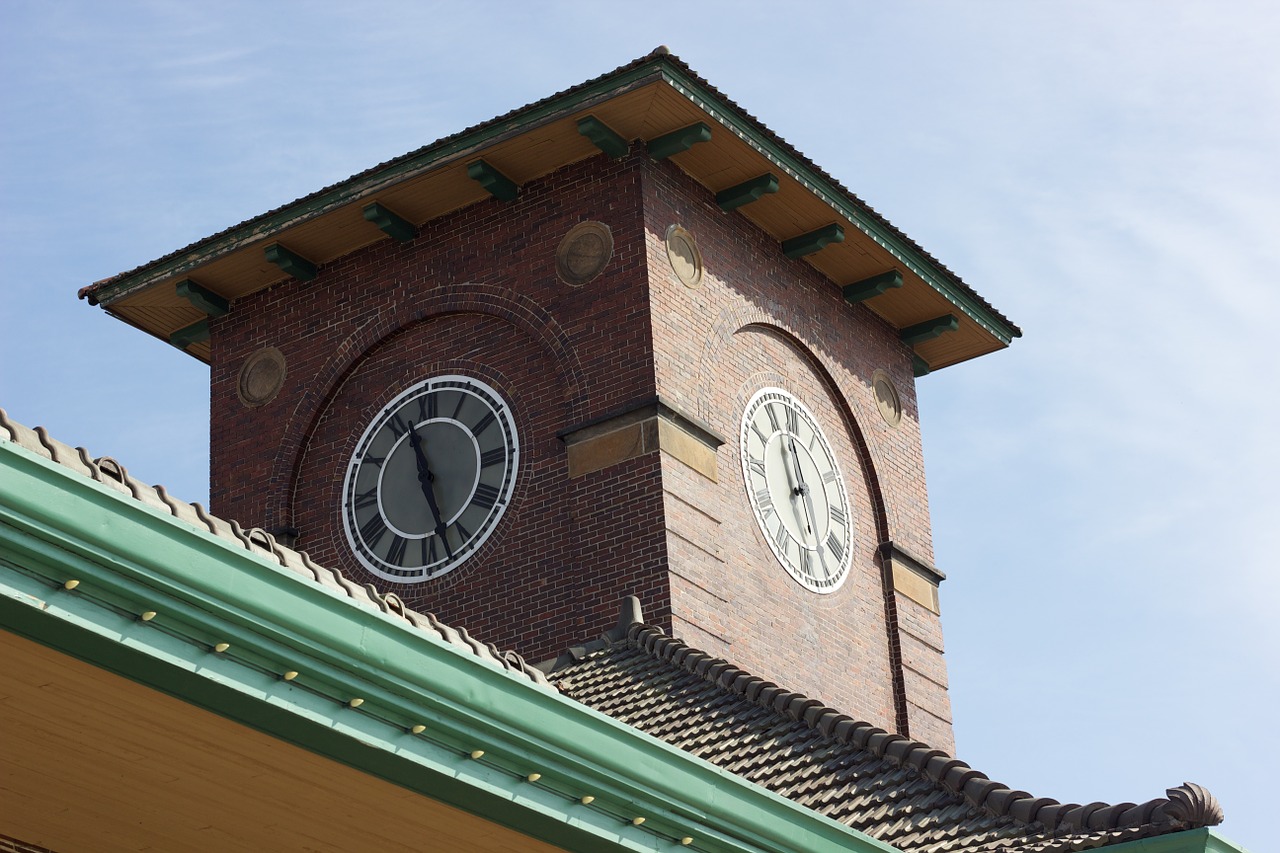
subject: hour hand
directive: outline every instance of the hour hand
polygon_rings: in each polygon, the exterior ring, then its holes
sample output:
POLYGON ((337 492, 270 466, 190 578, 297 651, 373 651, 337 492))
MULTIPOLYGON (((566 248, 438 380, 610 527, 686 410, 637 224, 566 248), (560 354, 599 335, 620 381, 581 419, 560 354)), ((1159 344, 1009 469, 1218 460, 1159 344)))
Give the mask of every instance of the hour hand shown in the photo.
POLYGON ((440 538, 448 554, 452 556, 445 534, 446 528, 433 489, 434 475, 430 470, 422 440, 415 426, 410 428, 409 433, 410 442, 415 454, 418 471, 418 480, 429 505, 435 525, 434 531, 440 538))

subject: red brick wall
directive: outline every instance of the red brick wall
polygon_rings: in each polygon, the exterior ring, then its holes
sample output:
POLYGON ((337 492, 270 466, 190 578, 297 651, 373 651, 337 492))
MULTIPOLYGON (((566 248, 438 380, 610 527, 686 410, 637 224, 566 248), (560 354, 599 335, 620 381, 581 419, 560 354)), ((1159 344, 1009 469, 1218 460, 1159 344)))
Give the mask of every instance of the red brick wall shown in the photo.
POLYGON ((556 433, 654 394, 637 159, 614 162, 598 157, 524 186, 515 203, 483 202, 428 224, 410 245, 386 240, 323 267, 313 282, 288 282, 239 301, 212 328, 212 510, 247 525, 294 526, 301 532, 296 547, 360 580, 399 594, 407 603, 538 661, 611 627, 622 595, 637 594, 656 620, 670 612, 661 571, 665 558, 657 453, 569 481, 565 449, 556 433), (476 375, 500 391, 513 406, 521 441, 522 463, 511 505, 494 535, 464 567, 422 585, 394 585, 368 574, 346 551, 339 511, 342 475, 365 425, 386 402, 415 381, 444 371, 476 375), (564 284, 555 273, 555 250, 569 227, 590 218, 610 225, 615 241, 614 255, 602 275, 580 289, 564 284), (256 410, 241 406, 234 387, 244 358, 267 345, 279 347, 288 361, 286 384, 277 399, 256 410))
MULTIPOLYGON (((597 635, 613 623, 622 595, 640 595, 647 620, 763 676, 893 730, 904 716, 914 734, 949 749, 949 712, 934 693, 904 687, 899 626, 889 618, 876 545, 889 538, 928 561, 932 554, 910 353, 874 313, 842 302, 839 291, 802 261, 791 261, 740 213, 721 213, 707 192, 674 167, 636 153, 617 162, 598 156, 526 185, 514 203, 483 202, 429 223, 409 245, 386 240, 323 267, 313 282, 288 282, 241 300, 212 324, 211 500, 214 512, 252 526, 299 528, 298 548, 484 639, 538 661, 597 635), (494 536, 466 566, 428 583, 399 586, 371 576, 346 552, 339 510, 342 474, 369 418, 408 385, 442 371, 475 374, 506 396, 517 418, 523 458, 512 503, 494 536), (831 596, 807 592, 790 579, 761 539, 742 486, 737 439, 743 404, 766 383, 788 387, 815 412, 837 450, 856 518, 856 553, 850 579, 831 596), (561 432, 657 395, 726 436, 714 484, 670 456, 652 453, 570 480, 561 432), (579 289, 562 283, 555 273, 555 249, 570 226, 592 218, 612 227, 615 254, 603 274, 579 289), (234 389, 243 360, 263 346, 278 346, 289 362, 286 383, 276 400, 256 410, 242 406, 234 389), (662 239, 673 221, 693 231, 707 265, 701 288, 689 289, 674 278, 662 239), (901 427, 890 429, 876 411, 870 378, 877 367, 892 374, 905 405, 901 427)), ((919 670, 945 675, 936 616, 911 611, 920 634, 938 633, 938 648, 909 647, 919 670)))
MULTIPOLYGON (((691 642, 767 678, 893 730, 904 716, 912 734, 945 749, 952 748, 946 690, 926 690, 900 666, 904 638, 898 632, 901 614, 891 620, 877 545, 889 538, 924 560, 932 560, 930 524, 910 351, 892 328, 864 307, 845 304, 838 289, 804 261, 785 258, 777 244, 739 213, 722 213, 711 194, 669 165, 653 164, 646 168, 644 188, 658 392, 670 404, 698 418, 729 440, 718 452, 719 482, 713 483, 674 459, 664 456, 674 628, 691 642), (848 580, 834 594, 814 594, 792 580, 771 553, 755 521, 742 483, 738 436, 744 407, 756 390, 769 385, 784 387, 803 400, 818 418, 836 450, 855 518, 855 553, 848 580), (664 234, 673 222, 692 231, 705 263, 701 286, 691 290, 676 277, 666 256, 664 234), (888 371, 900 391, 904 410, 900 425, 890 428, 877 411, 871 377, 876 368, 888 371)), ((928 652, 917 643, 909 650, 946 684, 937 616, 916 606, 909 618, 932 623, 939 642, 928 652)))

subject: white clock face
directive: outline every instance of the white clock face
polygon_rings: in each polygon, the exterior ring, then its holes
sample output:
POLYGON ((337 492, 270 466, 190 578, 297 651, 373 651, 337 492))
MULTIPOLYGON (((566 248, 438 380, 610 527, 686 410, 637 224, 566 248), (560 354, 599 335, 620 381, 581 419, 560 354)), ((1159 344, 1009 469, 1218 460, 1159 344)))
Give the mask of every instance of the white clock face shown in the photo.
POLYGON ((780 388, 764 388, 752 397, 744 412, 741 434, 741 459, 746 490, 758 524, 776 558, 799 584, 816 593, 830 593, 839 588, 847 576, 852 554, 852 516, 844 484, 834 453, 812 413, 797 399, 780 388))
POLYGON ((360 440, 347 469, 342 496, 342 514, 347 540, 358 561, 375 574, 391 582, 409 583, 441 576, 465 562, 492 534, 510 502, 518 467, 518 440, 510 408, 493 388, 474 378, 446 374, 420 382, 396 397, 374 417, 360 440))

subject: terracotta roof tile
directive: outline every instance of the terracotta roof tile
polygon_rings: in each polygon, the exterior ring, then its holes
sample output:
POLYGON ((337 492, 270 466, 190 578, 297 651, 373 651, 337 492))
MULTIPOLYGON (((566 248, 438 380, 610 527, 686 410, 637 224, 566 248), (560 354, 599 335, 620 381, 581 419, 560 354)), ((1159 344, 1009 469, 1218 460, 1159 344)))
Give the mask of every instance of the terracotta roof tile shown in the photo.
MULTIPOLYGON (((1205 789, 1189 783, 1167 791, 1167 797, 1140 804, 1064 804, 1007 787, 939 750, 851 718, 808 697, 764 681, 637 621, 619 626, 597 640, 545 665, 552 683, 574 699, 902 850, 956 853, 1092 850, 1125 841, 1221 823, 1222 809, 1205 789)), ((631 601, 623 614, 638 612, 631 601)))

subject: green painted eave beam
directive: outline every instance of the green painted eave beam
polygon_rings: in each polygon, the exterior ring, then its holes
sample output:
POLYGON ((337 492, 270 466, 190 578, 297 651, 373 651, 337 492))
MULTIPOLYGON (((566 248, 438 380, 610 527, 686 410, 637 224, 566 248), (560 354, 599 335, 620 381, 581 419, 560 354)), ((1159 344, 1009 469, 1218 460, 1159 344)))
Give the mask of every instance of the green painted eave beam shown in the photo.
POLYGON ((919 378, 931 373, 932 369, 928 362, 913 352, 912 359, 913 376, 919 378))
POLYGON ((856 227, 892 254, 895 258, 1006 346, 1022 333, 965 288, 957 278, 843 187, 804 158, 789 150, 768 134, 751 118, 726 102, 723 96, 675 64, 658 57, 654 61, 664 62, 663 76, 672 87, 715 118, 719 122, 829 205, 856 227))
POLYGON ((758 200, 764 195, 778 192, 779 186, 779 179, 775 174, 766 173, 757 177, 721 191, 716 194, 716 201, 723 211, 727 212, 758 200))
POLYGON ((189 279, 178 281, 175 287, 176 294, 181 298, 185 299, 194 307, 211 317, 223 316, 229 312, 229 302, 223 297, 189 279))
POLYGON ((264 254, 267 261, 277 266, 284 272, 297 280, 306 281, 312 280, 318 275, 316 264, 278 243, 272 243, 264 248, 264 254))
POLYGON ((170 334, 169 341, 173 346, 184 350, 192 344, 207 341, 210 336, 209 319, 204 319, 179 329, 170 334))
POLYGON ((782 248, 785 255, 790 258, 797 259, 818 252, 829 244, 842 242, 844 238, 844 229, 837 222, 815 230, 783 241, 782 248))
POLYGON ((625 139, 593 115, 580 119, 577 123, 578 132, 590 141, 599 149, 610 158, 617 159, 627 154, 630 147, 625 139))
POLYGON ((899 335, 901 340, 909 346, 914 346, 920 343, 934 339, 944 334, 956 331, 959 327, 959 318, 952 314, 947 314, 900 329, 899 335))
POLYGON ((661 160, 685 151, 700 143, 709 141, 712 137, 712 130, 705 122, 698 122, 647 141, 648 154, 655 160, 661 160))
POLYGON ((485 160, 481 159, 469 164, 467 168, 468 176, 479 184, 495 198, 504 201, 513 201, 518 195, 518 185, 485 160))
POLYGON ((399 242, 406 243, 411 241, 417 236, 417 230, 412 223, 391 211, 380 203, 375 202, 363 207, 363 218, 373 224, 386 234, 399 242))
POLYGON ((4 626, 106 668, 387 780, 576 851, 680 849, 677 839, 690 835, 700 851, 892 851, 888 847, 542 687, 318 582, 232 541, 208 533, 154 506, 72 471, 12 442, 0 440, 0 583, 4 626), (532 771, 543 775, 536 785, 525 780, 532 771), (596 798, 587 809, 578 799, 588 794, 596 798), (280 678, 286 670, 300 673, 293 681, 280 678))
POLYGON ((903 284, 903 277, 900 271, 892 270, 879 274, 842 287, 843 298, 850 304, 856 304, 882 294, 890 289, 900 288, 903 284))

